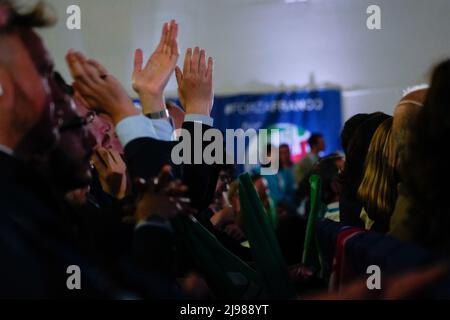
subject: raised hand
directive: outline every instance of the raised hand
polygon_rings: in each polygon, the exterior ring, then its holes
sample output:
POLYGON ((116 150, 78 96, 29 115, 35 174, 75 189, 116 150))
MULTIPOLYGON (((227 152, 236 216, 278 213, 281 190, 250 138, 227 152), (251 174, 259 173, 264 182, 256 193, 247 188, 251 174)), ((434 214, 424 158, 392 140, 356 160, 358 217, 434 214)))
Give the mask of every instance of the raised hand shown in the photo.
POLYGON ((101 64, 94 60, 88 60, 85 56, 78 52, 69 51, 66 58, 69 69, 75 81, 73 85, 76 92, 85 102, 89 108, 95 111, 109 115, 115 124, 116 124, 126 117, 139 114, 138 110, 134 106, 126 91, 117 79, 108 73, 108 72, 101 64))
POLYGON ((127 194, 127 170, 126 165, 119 153, 118 153, 111 149, 98 148, 92 157, 93 163, 99 174, 99 178, 103 191, 118 199, 123 199, 127 194))
POLYGON ((185 56, 183 71, 177 67, 175 71, 178 84, 178 89, 180 101, 188 114, 199 114, 209 116, 212 110, 214 93, 213 92, 213 59, 210 57, 206 63, 206 51, 197 47, 194 50, 188 49, 185 56))
POLYGON ((140 48, 135 51, 134 65, 134 69, 132 77, 133 88, 140 97, 144 113, 148 113, 159 112, 165 108, 163 92, 170 78, 174 71, 179 55, 177 40, 178 32, 178 24, 173 20, 169 23, 165 23, 163 27, 161 39, 159 44, 155 51, 151 56, 145 66, 143 66, 143 52, 140 48))

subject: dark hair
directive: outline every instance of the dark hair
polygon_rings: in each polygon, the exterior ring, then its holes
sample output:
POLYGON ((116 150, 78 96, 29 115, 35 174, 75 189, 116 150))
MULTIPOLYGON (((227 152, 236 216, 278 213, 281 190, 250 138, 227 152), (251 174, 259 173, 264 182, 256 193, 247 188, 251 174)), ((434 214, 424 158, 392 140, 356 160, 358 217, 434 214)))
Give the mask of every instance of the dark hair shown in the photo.
POLYGON ((380 112, 369 114, 369 118, 358 127, 348 145, 345 165, 342 177, 343 188, 345 189, 346 196, 351 200, 357 200, 357 191, 362 180, 364 172, 364 166, 369 147, 373 136, 378 127, 387 119, 392 117, 380 112))
MULTIPOLYGON (((287 148, 289 151, 290 153, 290 146, 287 144, 281 144, 279 147, 279 151, 283 148, 287 148)), ((289 168, 293 166, 293 163, 291 159, 289 159, 288 163, 288 167, 286 168, 289 168)), ((280 169, 283 169, 284 167, 282 163, 280 161, 280 169)))
POLYGON ((343 149, 344 152, 347 153, 348 147, 349 144, 351 139, 355 134, 356 131, 361 124, 365 121, 370 118, 370 115, 365 113, 361 113, 355 115, 349 119, 345 122, 344 127, 341 133, 341 141, 343 149))
POLYGON ((7 10, 9 11, 7 21, 5 25, 0 25, 0 32, 7 32, 16 26, 33 28, 36 27, 45 27, 54 25, 57 20, 55 12, 52 6, 41 0, 31 6, 27 6, 22 2, 15 0, 0 0, 0 9, 7 10))
POLYGON ((450 211, 448 205, 450 190, 449 184, 450 178, 450 170, 448 158, 442 154, 450 136, 450 59, 436 66, 432 75, 431 85, 423 107, 420 111, 418 116, 412 123, 411 138, 405 151, 405 162, 401 169, 404 179, 405 187, 411 202, 409 213, 411 231, 414 239, 423 245, 448 255, 450 254, 450 211))
POLYGON ((338 154, 332 154, 322 159, 317 163, 315 170, 314 168, 314 173, 319 175, 321 179, 322 183, 322 199, 326 204, 330 202, 334 198, 339 195, 333 188, 333 183, 339 183, 339 168, 337 167, 336 160, 344 158, 338 154))
POLYGON ((323 139, 323 135, 320 133, 313 133, 309 139, 308 140, 308 144, 309 144, 311 148, 319 143, 320 139, 323 139))

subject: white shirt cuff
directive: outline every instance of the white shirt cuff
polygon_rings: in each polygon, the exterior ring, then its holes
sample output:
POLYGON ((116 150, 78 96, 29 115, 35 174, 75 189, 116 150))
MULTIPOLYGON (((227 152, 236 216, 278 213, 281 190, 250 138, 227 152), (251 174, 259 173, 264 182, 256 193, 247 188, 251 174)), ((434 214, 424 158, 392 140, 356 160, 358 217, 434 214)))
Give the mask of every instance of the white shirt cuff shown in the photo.
POLYGON ((128 117, 120 121, 116 126, 116 132, 121 143, 123 147, 124 147, 133 140, 141 138, 152 138, 157 140, 170 141, 172 137, 172 128, 169 122, 165 120, 152 120, 142 115, 137 115, 128 117))
POLYGON ((153 125, 159 139, 157 140, 168 141, 172 141, 173 131, 174 130, 168 119, 148 119, 153 125))
POLYGON ((214 121, 212 117, 204 115, 198 114, 186 114, 184 121, 187 122, 196 122, 204 124, 212 127, 214 123, 214 121))

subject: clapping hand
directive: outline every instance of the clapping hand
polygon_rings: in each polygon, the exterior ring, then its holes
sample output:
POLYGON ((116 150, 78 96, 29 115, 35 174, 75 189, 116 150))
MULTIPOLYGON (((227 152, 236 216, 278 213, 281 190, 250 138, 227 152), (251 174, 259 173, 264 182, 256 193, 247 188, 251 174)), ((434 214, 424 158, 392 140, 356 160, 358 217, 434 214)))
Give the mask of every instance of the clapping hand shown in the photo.
POLYGON ((66 55, 66 60, 70 71, 75 81, 73 85, 76 92, 86 103, 87 107, 95 111, 109 115, 115 124, 127 117, 139 114, 138 110, 134 106, 126 91, 117 79, 108 73, 108 72, 101 64, 94 60, 88 59, 82 54, 78 52, 71 51, 66 55))
POLYGON ((171 170, 170 166, 166 166, 162 170, 158 178, 151 179, 150 181, 146 182, 141 181, 139 188, 141 190, 141 194, 137 201, 135 214, 137 221, 144 221, 151 217, 158 217, 166 219, 170 219, 181 213, 186 214, 195 214, 194 210, 190 208, 190 200, 184 197, 188 189, 179 179, 174 181, 171 177, 171 170))
POLYGON ((135 51, 134 65, 134 69, 132 77, 133 88, 140 97, 144 113, 152 113, 161 111, 165 108, 163 92, 170 78, 174 71, 179 55, 177 40, 178 32, 178 24, 173 20, 169 23, 165 23, 163 27, 161 39, 159 44, 155 51, 143 67, 143 52, 140 48, 135 51))
POLYGON ((179 97, 181 103, 185 109, 187 114, 197 114, 210 116, 213 104, 213 59, 210 57, 206 62, 206 51, 197 47, 194 50, 188 49, 185 56, 183 70, 177 67, 175 68, 178 87, 179 97))

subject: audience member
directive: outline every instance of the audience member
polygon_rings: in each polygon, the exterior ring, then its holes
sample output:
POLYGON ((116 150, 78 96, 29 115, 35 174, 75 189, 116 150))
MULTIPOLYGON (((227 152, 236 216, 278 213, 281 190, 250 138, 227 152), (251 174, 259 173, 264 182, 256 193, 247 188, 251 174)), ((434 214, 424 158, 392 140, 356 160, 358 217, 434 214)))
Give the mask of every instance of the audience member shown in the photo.
POLYGON ((430 85, 408 91, 395 108, 394 117, 379 112, 355 115, 346 122, 341 134, 344 155, 337 153, 321 158, 325 145, 323 135, 317 132, 309 137, 310 152, 297 165, 293 166, 289 145, 267 146, 269 160, 279 160, 279 173, 266 176, 253 172, 252 181, 258 197, 248 197, 249 206, 264 207, 271 227, 249 244, 246 235, 252 230, 241 217, 240 188, 234 165, 174 161, 173 154, 186 138, 182 133, 189 132, 191 139, 191 157, 208 147, 202 135, 214 125, 211 114, 214 102, 213 61, 200 47, 186 49, 182 68, 177 66, 179 56, 178 39, 179 27, 175 19, 163 25, 160 42, 145 62, 142 49, 135 50, 131 82, 142 108, 137 108, 123 86, 101 63, 73 50, 67 52, 66 61, 74 82, 70 86, 54 68, 52 59, 34 28, 54 25, 54 12, 42 1, 33 2, 27 11, 19 0, 0 0, 0 205, 0 298, 31 299, 141 299, 214 299, 225 294, 240 297, 265 297, 265 286, 274 284, 261 270, 266 266, 253 256, 261 244, 269 259, 283 260, 272 271, 277 279, 287 278, 302 296, 324 299, 347 298, 400 298, 432 295, 424 289, 440 285, 448 295, 448 266, 439 259, 450 256, 450 220, 446 203, 449 190, 450 169, 442 150, 450 133, 450 60, 442 62, 434 69, 430 85), (365 263, 377 265, 387 259, 383 271, 386 287, 374 294, 355 275, 368 273, 365 263), (313 174, 320 177, 319 216, 326 219, 317 222, 309 216, 310 178, 313 174), (323 290, 333 277, 348 278, 350 286, 339 294, 310 295, 310 290, 323 290), (68 266, 78 266, 81 270, 82 290, 68 290, 68 266), (176 77, 180 106, 166 100, 166 87, 172 75, 176 77), (310 253, 320 260, 320 269, 312 271, 302 255, 304 243, 310 253), (391 261, 392 253, 400 247, 401 257, 391 261), (393 274, 392 270, 408 271, 404 277, 393 274), (398 283, 407 283, 405 293, 398 290, 398 283))
POLYGON ((380 124, 390 117, 382 112, 378 112, 373 114, 358 127, 348 145, 344 170, 342 174, 342 191, 340 199, 340 221, 351 226, 362 226, 360 215, 362 209, 362 205, 357 196, 357 191, 363 178, 364 172, 364 165, 372 137, 380 124))
POLYGON ((449 173, 448 162, 442 151, 450 132, 449 120, 450 118, 448 106, 449 102, 450 74, 450 61, 447 60, 438 65, 433 72, 430 87, 423 105, 411 125, 411 138, 407 142, 405 161, 400 168, 401 176, 404 182, 405 193, 408 200, 407 213, 402 220, 403 226, 402 232, 393 234, 403 240, 413 241, 447 256, 450 251, 450 239, 447 231, 449 223, 447 203, 448 193, 448 179, 449 173))
POLYGON ((299 185, 302 181, 309 173, 320 158, 320 153, 326 149, 325 142, 322 134, 318 133, 313 133, 309 139, 308 138, 308 143, 310 147, 310 152, 296 165, 295 172, 296 183, 299 185))
POLYGON ((382 233, 388 232, 390 219, 393 212, 397 196, 397 190, 398 178, 396 172, 397 151, 396 153, 392 132, 392 127, 393 119, 389 118, 382 123, 376 130, 369 147, 365 163, 363 179, 358 189, 358 197, 363 206, 361 214, 361 218, 365 223, 366 229, 382 233))

